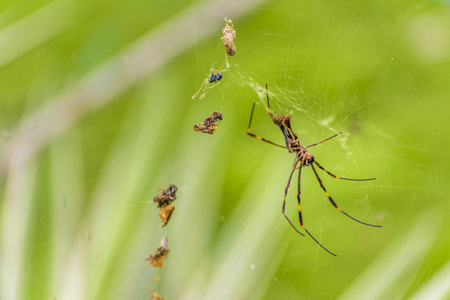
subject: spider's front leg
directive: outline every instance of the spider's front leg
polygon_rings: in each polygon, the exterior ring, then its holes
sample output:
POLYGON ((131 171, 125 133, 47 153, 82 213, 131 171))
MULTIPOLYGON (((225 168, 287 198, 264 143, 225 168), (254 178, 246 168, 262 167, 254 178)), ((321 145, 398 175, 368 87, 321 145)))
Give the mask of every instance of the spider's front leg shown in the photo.
POLYGON ((252 122, 252 118, 254 111, 256 103, 253 103, 252 111, 251 114, 247 131, 247 135, 248 135, 255 138, 260 140, 278 147, 286 149, 291 149, 289 148, 275 143, 271 141, 254 134, 250 132, 251 122, 252 122))

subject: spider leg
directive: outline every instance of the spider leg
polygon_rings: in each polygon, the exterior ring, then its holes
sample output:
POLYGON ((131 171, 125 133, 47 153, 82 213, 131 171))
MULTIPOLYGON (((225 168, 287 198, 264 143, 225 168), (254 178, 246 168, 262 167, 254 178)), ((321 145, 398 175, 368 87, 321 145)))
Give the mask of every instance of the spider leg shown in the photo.
POLYGON ((329 175, 334 178, 339 179, 347 180, 352 181, 365 181, 374 180, 377 178, 360 179, 355 179, 340 177, 333 174, 324 168, 316 161, 313 162, 321 169, 329 175))
POLYGON ((268 86, 266 83, 266 91, 268 106, 269 114, 272 119, 273 117, 273 115, 270 108, 269 99, 268 86))
POLYGON ((293 224, 290 220, 285 213, 286 198, 287 198, 288 191, 293 174, 299 161, 298 157, 297 156, 294 162, 293 167, 293 168, 290 174, 287 185, 285 189, 285 193, 283 201, 282 213, 290 224, 294 229, 296 232, 303 236, 304 236, 293 224))
POLYGON ((337 255, 331 252, 327 249, 313 237, 305 227, 304 228, 301 210, 301 187, 300 183, 302 166, 299 167, 298 180, 298 193, 297 195, 298 205, 299 221, 301 226, 314 241, 326 251, 332 255, 335 256, 337 255))
POLYGON ((340 132, 330 137, 319 142, 314 143, 309 145, 304 148, 306 148, 318 145, 318 144, 322 144, 322 143, 331 139, 343 133, 344 132, 340 132))
POLYGON ((247 135, 248 135, 255 138, 260 140, 278 147, 286 149, 291 149, 289 148, 275 143, 266 139, 256 135, 250 132, 250 130, 252 119, 253 114, 255 107, 255 103, 253 103, 252 111, 251 114, 249 124, 247 131, 247 135))
POLYGON ((375 225, 363 222, 351 216, 339 208, 336 202, 335 202, 327 191, 325 187, 315 168, 313 164, 311 164, 312 169, 321 187, 324 191, 326 195, 334 207, 341 212, 353 220, 365 225, 375 227, 383 227, 379 225, 375 225))

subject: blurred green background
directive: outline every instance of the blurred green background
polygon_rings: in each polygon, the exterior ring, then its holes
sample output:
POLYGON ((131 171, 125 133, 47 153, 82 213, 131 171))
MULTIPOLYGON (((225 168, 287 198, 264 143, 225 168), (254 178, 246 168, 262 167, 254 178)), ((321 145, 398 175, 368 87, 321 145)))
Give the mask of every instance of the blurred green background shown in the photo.
MULTIPOLYGON (((446 2, 432 1, 147 1, 62 1, 0 1, 0 123, 1 187, 0 299, 148 299, 151 288, 168 299, 450 299, 449 138, 450 86, 450 9, 446 2), (333 209, 309 168, 302 171, 302 209, 306 228, 337 257, 329 255, 307 236, 301 238, 281 215, 282 198, 295 155, 245 135, 253 101, 257 102, 251 131, 280 144, 284 139, 267 114, 264 87, 268 83, 273 113, 291 114, 293 128, 306 146, 343 130, 342 136, 310 149, 317 161, 336 175, 354 178, 376 177, 377 181, 353 182, 337 180, 319 172, 328 190, 343 210, 362 221, 383 225, 382 229, 360 225, 333 209), (152 198, 172 182, 179 186, 173 217, 163 229, 152 198), (232 17, 236 33, 236 56, 228 58, 228 71, 221 40, 224 17, 232 17), (145 259, 167 234, 170 253, 163 269, 153 269, 145 259), (193 127, 215 111, 221 111, 224 118, 213 136, 195 133, 193 127), (211 70, 223 70, 223 82, 209 89, 203 99, 192 98, 211 70)), ((287 198, 287 214, 297 226, 296 175, 287 198)))

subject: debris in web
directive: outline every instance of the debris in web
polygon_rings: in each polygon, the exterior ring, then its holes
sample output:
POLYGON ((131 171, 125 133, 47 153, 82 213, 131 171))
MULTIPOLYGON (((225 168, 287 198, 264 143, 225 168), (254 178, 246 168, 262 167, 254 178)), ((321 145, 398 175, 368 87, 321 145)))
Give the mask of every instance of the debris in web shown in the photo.
POLYGON ((236 48, 234 44, 234 40, 236 37, 236 31, 234 30, 232 20, 226 17, 224 19, 226 23, 225 27, 222 30, 223 36, 221 39, 223 44, 225 48, 226 53, 230 56, 234 56, 236 52, 236 48))
POLYGON ((215 73, 217 74, 213 74, 209 75, 209 83, 214 83, 212 82, 220 81, 222 78, 222 74, 219 72, 215 73))
POLYGON ((165 227, 168 223, 170 219, 175 208, 173 205, 168 205, 160 208, 160 212, 158 212, 158 216, 159 215, 161 220, 164 224, 163 223, 162 227, 165 227))
POLYGON ((164 264, 164 260, 168 254, 169 252, 167 242, 168 242, 168 238, 167 236, 163 238, 161 242, 161 246, 156 250, 155 254, 150 254, 144 259, 151 262, 150 263, 151 267, 165 268, 164 264))
POLYGON ((208 91, 208 89, 212 88, 218 85, 222 79, 222 73, 228 71, 230 67, 228 60, 228 56, 234 56, 236 52, 236 47, 234 43, 234 39, 236 38, 236 31, 234 30, 232 20, 226 17, 224 19, 226 23, 224 28, 222 30, 222 37, 220 38, 225 48, 225 68, 219 70, 211 68, 209 74, 206 75, 206 77, 198 91, 193 95, 192 99, 193 99, 200 94, 199 99, 203 99, 208 91))
POLYGON ((206 74, 206 76, 202 84, 197 92, 193 95, 192 99, 194 99, 197 95, 201 94, 199 98, 199 99, 203 99, 208 91, 208 89, 210 89, 218 85, 223 78, 223 72, 227 72, 228 70, 227 69, 223 70, 215 70, 211 68, 210 70, 210 74, 206 74))
POLYGON ((218 126, 219 125, 215 123, 223 120, 223 117, 221 113, 216 111, 212 113, 209 117, 204 120, 202 124, 200 124, 194 125, 194 130, 199 133, 206 133, 212 135, 216 130, 218 126))
POLYGON ((171 203, 177 199, 176 195, 177 189, 176 185, 172 183, 167 189, 162 190, 160 194, 154 197, 153 201, 155 202, 160 209, 160 213, 159 211, 158 214, 160 218, 163 223, 162 227, 166 226, 171 217, 173 212, 176 208, 171 203))
POLYGON ((170 205, 176 198, 177 200, 176 193, 178 188, 173 184, 174 183, 170 184, 168 188, 163 190, 159 189, 161 193, 157 196, 154 197, 154 202, 158 204, 157 205, 158 207, 162 207, 168 205, 170 205))
POLYGON ((165 300, 165 298, 163 298, 158 294, 155 292, 154 288, 151 288, 151 293, 149 299, 150 300, 165 300))

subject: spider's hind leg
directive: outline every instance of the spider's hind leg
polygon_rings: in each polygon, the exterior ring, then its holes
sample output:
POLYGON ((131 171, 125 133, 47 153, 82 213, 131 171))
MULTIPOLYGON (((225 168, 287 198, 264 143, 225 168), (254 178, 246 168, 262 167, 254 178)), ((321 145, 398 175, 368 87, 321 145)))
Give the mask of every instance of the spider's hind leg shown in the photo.
POLYGON ((293 224, 285 213, 286 200, 288 192, 294 171, 296 170, 296 167, 299 162, 299 160, 297 156, 294 162, 293 167, 293 168, 290 174, 287 185, 285 189, 285 192, 283 200, 282 213, 290 224, 294 229, 296 232, 303 236, 305 235, 299 231, 293 224))
POLYGON ((311 164, 312 169, 321 187, 324 191, 326 195, 330 201, 333 206, 338 210, 353 220, 365 225, 375 227, 383 227, 380 225, 375 225, 363 222, 351 216, 345 212, 341 209, 339 207, 327 191, 323 183, 323 182, 319 176, 313 164, 311 164))
POLYGON ((299 221, 301 226, 310 237, 321 247, 326 251, 332 255, 335 256, 337 255, 333 253, 327 249, 312 236, 309 231, 305 228, 303 224, 303 220, 301 210, 301 187, 300 183, 302 166, 299 167, 298 182, 298 193, 297 195, 298 205, 299 221))

